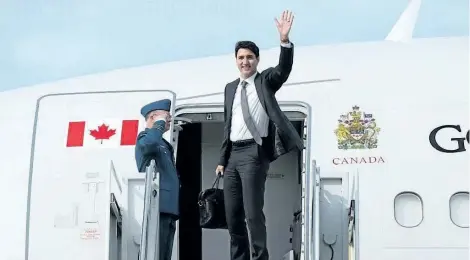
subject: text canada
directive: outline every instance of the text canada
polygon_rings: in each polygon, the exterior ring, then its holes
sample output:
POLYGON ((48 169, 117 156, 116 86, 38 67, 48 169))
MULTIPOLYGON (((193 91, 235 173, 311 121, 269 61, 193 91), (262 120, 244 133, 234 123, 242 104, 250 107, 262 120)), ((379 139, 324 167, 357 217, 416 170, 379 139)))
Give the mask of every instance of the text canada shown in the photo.
POLYGON ((347 157, 337 158, 333 158, 332 162, 334 165, 338 165, 357 164, 378 164, 385 163, 384 159, 380 156, 370 156, 366 157, 347 157))

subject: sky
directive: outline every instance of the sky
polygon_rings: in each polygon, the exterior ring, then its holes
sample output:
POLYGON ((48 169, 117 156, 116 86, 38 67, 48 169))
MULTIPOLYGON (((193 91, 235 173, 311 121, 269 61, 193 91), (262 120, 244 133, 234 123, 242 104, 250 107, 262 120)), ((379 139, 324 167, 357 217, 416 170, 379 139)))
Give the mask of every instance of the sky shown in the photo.
MULTIPOLYGON (((299 46, 383 40, 407 5, 409 0, 290 0, 290 2, 277 0, 137 0, 0 0, 0 91, 94 73, 171 61, 232 53, 235 41, 246 39, 253 40, 263 49, 278 46, 278 37, 273 18, 286 9, 293 10, 295 17, 290 39, 299 46)), ((414 35, 415 38, 430 37, 469 36, 469 0, 423 0, 414 35)))

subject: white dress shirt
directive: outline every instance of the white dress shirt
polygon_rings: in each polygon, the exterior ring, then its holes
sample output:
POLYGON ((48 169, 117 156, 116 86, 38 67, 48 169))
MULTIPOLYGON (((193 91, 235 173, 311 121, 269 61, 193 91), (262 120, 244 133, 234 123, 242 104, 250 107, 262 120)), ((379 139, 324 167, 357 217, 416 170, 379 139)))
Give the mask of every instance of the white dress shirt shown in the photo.
MULTIPOLYGON (((266 137, 269 119, 258 97, 254 82, 254 79, 257 74, 256 72, 255 74, 245 80, 247 83, 246 88, 247 98, 249 109, 251 115, 255 125, 261 137, 266 137)), ((253 138, 245 123, 243 116, 241 104, 241 89, 242 91, 241 83, 244 79, 240 79, 240 82, 237 88, 233 102, 232 113, 231 131, 230 138, 231 142, 249 139, 253 138)))
MULTIPOLYGON (((255 74, 245 80, 241 78, 235 94, 232 110, 232 115, 230 139, 233 142, 243 140, 252 139, 253 137, 248 129, 244 120, 241 105, 241 84, 243 80, 247 82, 246 88, 247 98, 249 109, 251 115, 255 125, 261 137, 266 137, 268 133, 268 128, 269 120, 268 116, 261 103, 257 93, 255 85, 254 80, 258 72, 255 73, 255 74)), ((281 43, 281 46, 288 48, 292 47, 290 42, 286 44, 281 43)))

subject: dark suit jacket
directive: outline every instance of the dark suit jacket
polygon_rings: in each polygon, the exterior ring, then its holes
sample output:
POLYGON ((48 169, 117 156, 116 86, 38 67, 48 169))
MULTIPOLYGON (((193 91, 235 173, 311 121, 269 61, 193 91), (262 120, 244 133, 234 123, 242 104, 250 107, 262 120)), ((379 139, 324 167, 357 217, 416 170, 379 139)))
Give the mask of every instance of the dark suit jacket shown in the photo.
MULTIPOLYGON (((271 162, 275 160, 280 156, 296 148, 300 150, 304 149, 303 141, 293 126, 285 115, 281 110, 275 97, 276 93, 287 80, 292 69, 294 46, 291 42, 291 48, 281 47, 279 63, 275 68, 271 67, 257 74, 254 81, 257 93, 261 103, 269 118, 269 125, 268 136, 264 138, 262 146, 269 158, 271 162)), ((225 122, 224 133, 224 138, 221 149, 221 155, 219 161, 219 165, 226 166, 229 158, 232 145, 230 140, 230 136, 232 113, 232 107, 235 95, 240 79, 236 79, 226 85, 224 95, 224 118, 225 122)))

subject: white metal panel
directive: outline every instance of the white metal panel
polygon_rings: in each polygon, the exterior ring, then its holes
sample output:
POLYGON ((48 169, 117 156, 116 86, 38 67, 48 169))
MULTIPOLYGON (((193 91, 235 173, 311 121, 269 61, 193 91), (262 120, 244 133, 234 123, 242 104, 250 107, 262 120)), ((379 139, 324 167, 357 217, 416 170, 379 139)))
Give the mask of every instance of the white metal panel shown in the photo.
MULTIPOLYGON (((367 190, 373 185, 382 185, 380 194, 384 206, 380 213, 382 230, 387 235, 383 241, 386 248, 464 248, 468 247, 468 229, 455 226, 450 217, 450 198, 456 192, 469 190, 468 181, 468 156, 464 152, 456 153, 442 153, 432 147, 430 141, 430 133, 438 126, 448 124, 459 124, 464 129, 468 129, 468 111, 461 107, 449 104, 449 106, 436 109, 424 106, 414 106, 410 108, 397 108, 394 112, 390 111, 386 117, 401 118, 401 125, 407 125, 414 126, 402 130, 397 126, 389 125, 389 131, 394 131, 401 141, 388 144, 390 150, 398 151, 388 160, 388 175, 382 174, 382 183, 366 183, 368 178, 362 178, 361 191, 367 190), (395 197, 403 192, 414 193, 420 197, 421 203, 413 202, 413 209, 408 209, 403 217, 417 220, 408 227, 400 225, 397 221, 393 205, 395 197), (432 110, 431 115, 427 120, 420 120, 417 125, 415 118, 401 116, 410 111, 414 114, 424 115, 432 110), (419 222, 420 210, 422 215, 419 222)), ((437 142, 448 148, 452 148, 457 145, 456 141, 451 141, 451 138, 464 138, 466 133, 458 133, 454 131, 441 131, 437 136, 437 142)), ((361 203, 366 203, 367 199, 361 196, 361 203)))
MULTIPOLYGON (((167 98, 174 102, 175 94, 170 91, 149 91, 145 92, 119 92, 89 93, 62 95, 53 95, 42 98, 38 103, 32 158, 33 162, 30 177, 29 224, 27 228, 27 259, 49 259, 54 257, 87 260, 91 259, 102 260, 106 251, 104 231, 109 229, 108 224, 104 218, 105 211, 109 213, 109 206, 100 201, 97 205, 93 204, 93 196, 104 196, 109 202, 109 193, 103 188, 105 183, 94 186, 97 195, 87 194, 87 187, 82 183, 89 182, 91 177, 104 180, 103 173, 109 173, 109 169, 99 168, 102 164, 109 166, 109 162, 113 160, 116 168, 124 172, 135 172, 136 168, 133 145, 125 146, 101 147, 97 144, 88 146, 67 148, 65 144, 67 136, 68 122, 73 121, 100 121, 105 122, 110 119, 141 119, 140 108, 147 103, 160 99, 167 98), (62 209, 69 209, 74 206, 77 217, 73 225, 60 229, 54 226, 54 219, 62 209), (85 240, 79 236, 88 226, 98 229, 102 234, 99 239, 85 240), (47 233, 48 243, 43 242, 47 233)), ((172 131, 168 131, 166 138, 170 139, 172 131)))
POLYGON ((40 187, 33 187, 33 194, 38 193, 32 198, 30 236, 29 259, 37 259, 66 257, 70 259, 106 259, 108 255, 109 227, 109 181, 109 164, 103 161, 102 166, 97 165, 85 167, 78 165, 56 171, 53 166, 49 167, 48 176, 44 176, 40 187))
POLYGON ((123 212, 124 207, 126 204, 123 198, 123 188, 124 190, 123 180, 117 172, 112 161, 110 163, 110 179, 109 192, 111 193, 110 200, 110 215, 109 248, 109 258, 122 260, 122 242, 123 234, 122 230, 123 212))
POLYGON ((123 216, 123 233, 125 236, 122 240, 123 260, 130 260, 137 259, 141 240, 141 229, 142 225, 144 204, 145 186, 145 176, 140 174, 134 174, 125 177, 125 183, 126 187, 124 196, 125 202, 125 210, 123 216))
MULTIPOLYGON (((355 248, 361 253, 360 260, 367 260, 388 255, 391 249, 401 246, 434 248, 468 248, 468 229, 456 228, 449 219, 449 197, 457 191, 468 191, 468 152, 449 154, 437 152, 429 143, 429 134, 435 127, 445 124, 461 124, 462 133, 450 132, 440 135, 441 144, 453 150, 457 145, 457 141, 451 142, 451 138, 464 138, 468 127, 468 98, 463 95, 457 96, 453 102, 438 102, 431 105, 430 100, 437 100, 433 91, 425 91, 420 95, 416 93, 418 85, 433 85, 422 75, 409 75, 409 81, 401 77, 386 78, 386 71, 381 71, 386 81, 377 79, 377 75, 372 75, 366 79, 351 78, 317 92, 314 87, 300 86, 279 90, 279 99, 295 98, 297 92, 301 92, 305 98, 310 100, 314 114, 314 123, 310 133, 312 138, 312 153, 322 169, 322 175, 327 177, 330 171, 358 171, 361 176, 359 205, 361 214, 359 237, 361 241, 355 248), (341 115, 350 112, 356 104, 363 113, 372 113, 381 131, 378 136, 378 147, 374 149, 355 149, 339 150, 335 133, 341 115), (402 191, 417 191, 424 199, 424 215, 423 228, 402 230, 398 229, 393 210, 395 196, 402 191), (368 95, 363 95, 358 89, 368 89, 367 93, 381 93, 372 98, 368 95), (348 158, 349 163, 337 164, 335 159, 348 158), (351 162, 350 158, 366 159, 365 163, 351 162), (396 88, 407 86, 412 90, 403 92, 396 88), (388 95, 398 95, 404 93, 403 97, 397 98, 388 95), (383 209, 378 210, 376 205, 384 205, 383 209), (405 234, 416 232, 411 238, 405 234), (347 85, 348 89, 342 87, 347 85)), ((432 79, 445 85, 450 84, 453 89, 458 85, 463 86, 457 78, 463 79, 461 71, 451 73, 457 77, 452 79, 447 72, 440 74, 436 71, 438 75, 432 79)), ((461 143, 468 148, 468 142, 461 143)), ((420 68, 419 74, 424 73, 420 68)))
POLYGON ((319 200, 320 206, 319 210, 320 214, 320 260, 330 260, 332 255, 332 248, 334 256, 332 260, 341 260, 345 259, 347 255, 348 213, 348 202, 347 198, 349 197, 349 178, 348 173, 332 173, 324 174, 329 177, 322 177, 320 183, 320 195, 319 200))
MULTIPOLYGON (((440 259, 435 256, 453 255, 462 257, 466 248, 468 252, 468 229, 455 226, 451 221, 449 200, 452 194, 459 191, 468 191, 468 156, 464 152, 448 154, 437 151, 431 145, 429 141, 430 132, 438 126, 445 124, 460 124, 463 129, 468 129, 466 122, 468 114, 465 106, 457 103, 434 106, 418 105, 405 107, 399 106, 392 110, 381 109, 380 113, 375 113, 383 118, 380 148, 374 154, 383 156, 385 163, 358 166, 361 177, 359 193, 360 224, 358 229, 360 238, 360 260, 376 259, 379 254, 382 259, 415 259, 418 255, 422 259, 440 259), (399 224, 396 219, 395 197, 403 192, 416 193, 422 200, 422 221, 413 223, 408 227, 399 224), (429 114, 428 118, 424 119, 429 114)), ((457 144, 451 142, 451 138, 462 138, 465 134, 447 132, 438 135, 438 142, 449 148, 455 148, 457 144)), ((414 203, 412 208, 405 211, 399 220, 414 218, 420 218, 420 203, 414 203)))

